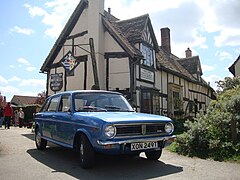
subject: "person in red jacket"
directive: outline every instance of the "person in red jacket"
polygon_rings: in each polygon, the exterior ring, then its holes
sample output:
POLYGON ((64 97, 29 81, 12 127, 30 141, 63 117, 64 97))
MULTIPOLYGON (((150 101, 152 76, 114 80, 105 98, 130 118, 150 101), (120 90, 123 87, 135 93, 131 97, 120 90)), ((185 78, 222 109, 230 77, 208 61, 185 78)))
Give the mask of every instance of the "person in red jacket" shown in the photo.
POLYGON ((5 129, 8 128, 9 130, 10 126, 10 123, 11 119, 13 116, 13 110, 10 103, 9 101, 4 109, 4 115, 5 125, 5 129))

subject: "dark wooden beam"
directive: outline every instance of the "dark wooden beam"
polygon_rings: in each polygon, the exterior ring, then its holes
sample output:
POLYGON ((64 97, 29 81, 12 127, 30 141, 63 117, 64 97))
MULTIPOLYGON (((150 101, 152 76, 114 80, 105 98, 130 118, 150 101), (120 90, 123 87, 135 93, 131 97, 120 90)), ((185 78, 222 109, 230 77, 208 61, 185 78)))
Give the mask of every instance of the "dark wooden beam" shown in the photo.
POLYGON ((83 32, 72 35, 67 37, 66 40, 72 39, 83 36, 86 34, 88 34, 88 31, 83 31, 83 32))
POLYGON ((106 59, 111 58, 122 58, 129 57, 129 55, 125 52, 106 52, 104 55, 106 59))

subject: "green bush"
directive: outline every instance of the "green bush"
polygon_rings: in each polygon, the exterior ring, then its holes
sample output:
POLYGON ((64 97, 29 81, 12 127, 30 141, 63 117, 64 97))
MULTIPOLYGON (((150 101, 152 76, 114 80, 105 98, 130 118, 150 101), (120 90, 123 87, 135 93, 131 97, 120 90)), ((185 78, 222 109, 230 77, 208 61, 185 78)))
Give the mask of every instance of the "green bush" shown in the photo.
POLYGON ((216 160, 223 160, 227 158, 230 158, 235 155, 240 153, 240 139, 238 135, 237 139, 237 143, 235 145, 232 141, 231 123, 234 118, 236 121, 236 125, 239 126, 240 122, 240 87, 233 89, 229 90, 221 94, 218 100, 212 101, 208 109, 207 110, 206 114, 201 113, 197 115, 194 121, 186 121, 184 125, 187 129, 187 131, 177 137, 175 148, 176 152, 186 155, 192 156, 196 156, 204 158, 212 158, 216 160))
POLYGON ((181 134, 187 130, 186 126, 185 128, 184 125, 186 121, 185 119, 179 119, 177 120, 173 120, 174 128, 174 134, 176 135, 177 134, 181 134))

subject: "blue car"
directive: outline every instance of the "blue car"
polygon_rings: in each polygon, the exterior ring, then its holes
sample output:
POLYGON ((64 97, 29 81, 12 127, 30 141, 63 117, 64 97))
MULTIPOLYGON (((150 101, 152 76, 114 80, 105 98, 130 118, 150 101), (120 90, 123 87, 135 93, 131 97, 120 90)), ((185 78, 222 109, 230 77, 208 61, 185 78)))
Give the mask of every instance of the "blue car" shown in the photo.
POLYGON ((140 113, 135 112, 131 106, 121 93, 115 92, 96 90, 81 90, 77 91, 69 91, 58 93, 47 98, 40 112, 35 115, 35 141, 37 149, 42 150, 46 148, 48 140, 59 145, 73 149, 78 152, 80 159, 80 164, 82 168, 90 168, 94 165, 95 153, 114 154, 121 154, 138 155, 142 152, 145 152, 147 159, 154 160, 158 160, 160 157, 166 141, 174 140, 175 136, 173 135, 174 127, 171 119, 163 116, 140 113))

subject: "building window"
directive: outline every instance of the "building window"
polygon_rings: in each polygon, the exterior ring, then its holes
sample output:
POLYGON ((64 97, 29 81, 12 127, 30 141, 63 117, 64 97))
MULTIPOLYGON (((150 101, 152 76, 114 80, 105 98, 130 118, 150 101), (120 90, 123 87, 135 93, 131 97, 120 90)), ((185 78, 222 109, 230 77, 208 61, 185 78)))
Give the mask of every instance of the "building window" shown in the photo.
POLYGON ((140 50, 142 53, 144 57, 144 59, 143 64, 147 66, 154 67, 154 53, 153 49, 152 49, 149 47, 143 44, 141 44, 141 48, 140 50))
POLYGON ((173 105, 174 111, 179 111, 180 109, 180 93, 175 91, 173 91, 173 105))
POLYGON ((151 105, 151 96, 150 92, 143 92, 142 95, 142 104, 141 102, 142 106, 141 110, 142 108, 141 112, 146 113, 151 113, 151 108, 152 110, 151 105))
POLYGON ((153 114, 160 114, 160 99, 158 95, 154 93, 153 96, 152 100, 153 98, 153 114))
POLYGON ((168 114, 170 117, 175 116, 179 116, 183 115, 184 111, 182 110, 184 110, 183 91, 183 87, 179 85, 171 83, 169 83, 168 90, 168 114))
POLYGON ((141 112, 145 113, 156 114, 160 114, 160 101, 158 93, 157 94, 154 90, 150 91, 152 90, 143 90, 142 93, 141 110, 141 112))

